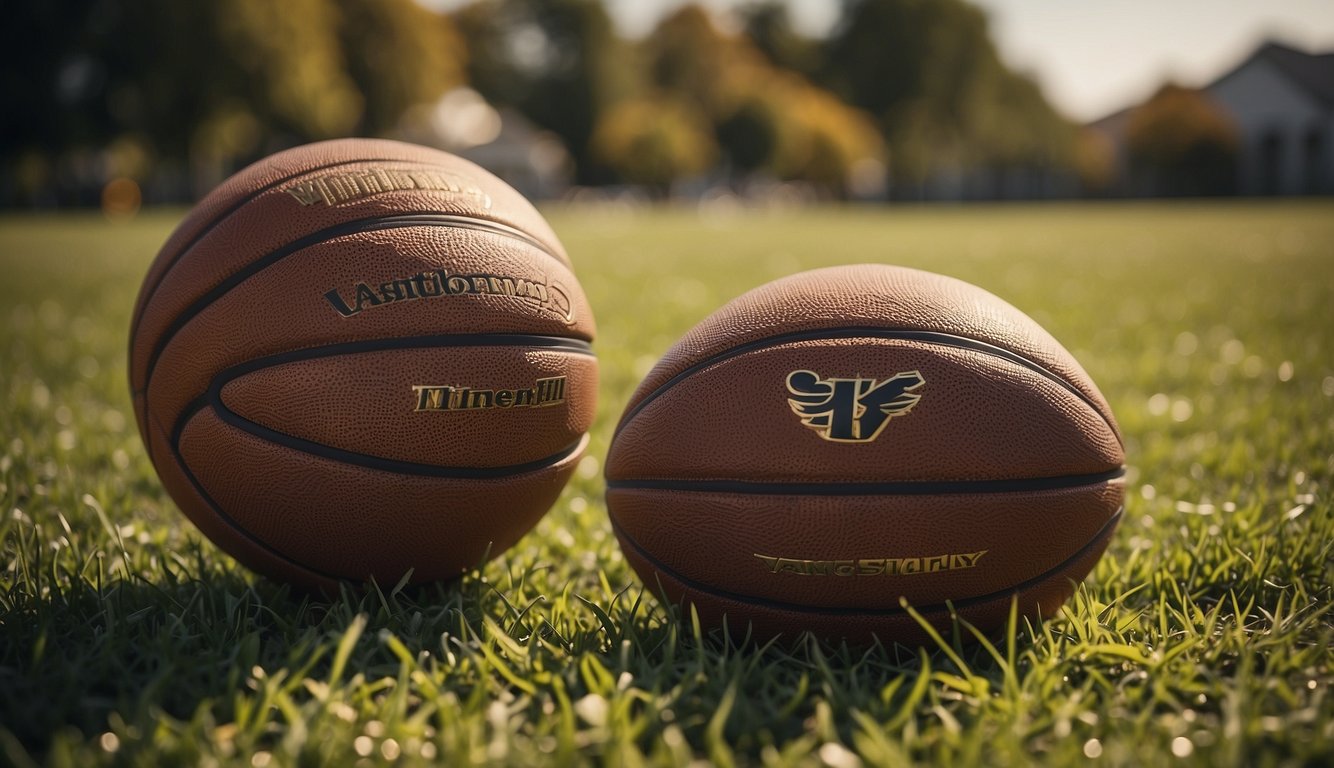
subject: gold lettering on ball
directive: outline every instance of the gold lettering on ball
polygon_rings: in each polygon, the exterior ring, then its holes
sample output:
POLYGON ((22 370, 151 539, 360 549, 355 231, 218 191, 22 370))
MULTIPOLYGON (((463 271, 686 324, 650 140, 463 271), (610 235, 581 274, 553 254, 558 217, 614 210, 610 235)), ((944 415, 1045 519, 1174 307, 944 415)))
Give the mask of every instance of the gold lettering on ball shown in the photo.
POLYGON ((959 570, 974 568, 989 549, 975 552, 914 557, 814 560, 765 555, 757 553, 753 554, 770 573, 809 576, 896 576, 959 570))
POLYGON ((450 412, 483 410, 497 408, 537 408, 557 405, 566 402, 566 376, 537 379, 532 387, 511 389, 484 389, 461 386, 433 385, 412 385, 415 412, 450 412))
POLYGON ((321 204, 333 206, 364 199, 376 195, 400 191, 419 190, 441 192, 451 196, 471 199, 483 209, 491 209, 492 199, 474 183, 462 176, 437 170, 380 167, 348 171, 332 171, 310 176, 287 187, 283 190, 303 206, 321 204))

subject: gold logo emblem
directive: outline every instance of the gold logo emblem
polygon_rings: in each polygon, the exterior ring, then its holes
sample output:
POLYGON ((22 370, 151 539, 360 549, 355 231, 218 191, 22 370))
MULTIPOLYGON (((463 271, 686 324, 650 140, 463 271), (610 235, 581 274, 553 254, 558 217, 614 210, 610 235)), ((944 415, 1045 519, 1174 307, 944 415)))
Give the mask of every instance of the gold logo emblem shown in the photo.
POLYGON ((808 369, 790 372, 786 381, 787 390, 793 396, 787 401, 794 413, 823 439, 834 442, 871 442, 877 438, 891 418, 908 414, 923 396, 917 392, 926 382, 918 370, 902 372, 878 383, 874 378, 823 378, 808 369))
POLYGON ((497 408, 537 408, 557 405, 565 402, 566 376, 537 379, 533 387, 514 389, 479 389, 466 387, 413 385, 415 412, 467 411, 497 408))

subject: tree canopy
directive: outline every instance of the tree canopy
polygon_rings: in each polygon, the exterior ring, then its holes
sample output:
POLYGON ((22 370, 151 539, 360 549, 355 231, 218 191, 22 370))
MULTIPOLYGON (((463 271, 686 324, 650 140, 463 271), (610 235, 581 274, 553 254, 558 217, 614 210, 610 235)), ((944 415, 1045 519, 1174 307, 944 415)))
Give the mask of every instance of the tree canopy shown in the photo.
POLYGON ((1224 194, 1232 191, 1235 184, 1235 159, 1238 142, 1237 129, 1229 117, 1202 92, 1168 83, 1146 102, 1133 110, 1128 117, 1126 139, 1133 173, 1141 183, 1151 183, 1172 195, 1199 195, 1224 194))
POLYGON ((208 2, 174 2, 170 0, 54 0, 19 4, 0 34, 0 56, 7 109, 0 111, 5 142, 0 159, 8 165, 26 157, 38 177, 57 173, 50 161, 130 145, 157 161, 210 169, 202 180, 210 184, 232 166, 286 145, 350 134, 378 134, 390 129, 407 105, 434 98, 462 81, 465 53, 450 19, 423 9, 412 0, 297 0, 212 0, 208 2))
MULTIPOLYGON (((798 74, 775 66, 748 37, 723 31, 701 7, 687 5, 664 19, 643 43, 647 88, 689 116, 689 122, 708 133, 708 144, 715 145, 728 173, 744 176, 761 174, 777 179, 806 181, 835 195, 845 194, 852 171, 861 161, 880 161, 884 147, 872 120, 798 74)), ((614 168, 625 167, 633 159, 605 150, 602 157, 614 168)), ((615 112, 608 114, 608 120, 619 118, 615 112)))
POLYGON ((740 5, 732 24, 720 24, 712 13, 689 3, 671 13, 642 41, 619 38, 601 0, 477 0, 445 15, 410 0, 214 0, 181 3, 164 0, 49 0, 19 5, 0 33, 1 82, 9 108, 0 112, 6 142, 0 152, 0 197, 11 199, 56 177, 64 166, 134 175, 155 167, 175 167, 194 180, 196 191, 242 163, 285 146, 332 136, 392 134, 412 107, 433 103, 452 87, 468 84, 493 104, 518 111, 566 144, 580 183, 627 182, 663 187, 687 177, 706 177, 713 183, 765 179, 803 181, 834 196, 847 195, 870 172, 904 189, 942 172, 1073 167, 1084 152, 1074 129, 1051 108, 1033 81, 1003 65, 990 39, 984 14, 963 0, 848 0, 829 39, 803 38, 777 0, 740 5))
POLYGON ((514 106, 540 126, 557 134, 572 154, 581 181, 599 181, 589 144, 598 119, 616 100, 629 92, 624 43, 616 38, 604 6, 597 0, 482 0, 460 10, 454 17, 468 42, 472 54, 467 73, 473 87, 494 103, 514 106))
POLYGON ((892 172, 901 181, 918 182, 937 170, 964 167, 1050 167, 1072 163, 1075 134, 1069 123, 1055 112, 1030 79, 1005 67, 992 43, 984 13, 961 0, 853 0, 826 44, 819 81, 843 99, 873 115, 889 145, 892 172))

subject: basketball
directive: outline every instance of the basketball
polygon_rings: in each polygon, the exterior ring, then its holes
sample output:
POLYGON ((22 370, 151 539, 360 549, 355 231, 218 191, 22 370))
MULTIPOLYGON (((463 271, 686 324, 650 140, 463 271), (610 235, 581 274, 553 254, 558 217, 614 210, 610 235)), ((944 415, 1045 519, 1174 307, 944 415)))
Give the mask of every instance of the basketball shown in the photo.
POLYGON ((775 281, 741 296, 704 320, 670 349, 633 394, 615 433, 606 463, 607 505, 623 553, 647 586, 674 603, 694 608, 705 625, 760 639, 809 631, 830 640, 920 642, 928 636, 903 603, 936 628, 948 629, 955 615, 987 633, 1006 625, 1014 599, 1021 617, 1051 617, 1100 558, 1122 514, 1124 451, 1112 410, 1084 370, 1054 338, 1022 312, 972 284, 926 272, 877 264, 819 269, 775 281))
POLYGON ((274 579, 312 588, 335 589, 338 582, 374 579, 383 585, 451 579, 505 551, 536 523, 555 500, 585 450, 596 403, 597 363, 593 354, 594 320, 566 252, 544 219, 518 192, 477 166, 447 153, 392 141, 350 139, 313 144, 275 154, 235 174, 200 202, 167 240, 146 276, 134 313, 128 362, 137 424, 161 481, 178 506, 208 538, 244 565, 274 579))

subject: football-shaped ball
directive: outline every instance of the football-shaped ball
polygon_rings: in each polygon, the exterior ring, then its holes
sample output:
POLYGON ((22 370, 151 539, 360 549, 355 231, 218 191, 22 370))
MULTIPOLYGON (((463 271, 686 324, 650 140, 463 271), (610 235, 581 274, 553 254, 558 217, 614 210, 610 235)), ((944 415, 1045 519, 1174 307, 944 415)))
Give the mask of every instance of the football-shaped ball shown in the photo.
POLYGON ((890 266, 863 265, 816 270, 775 281, 738 298, 704 320, 671 348, 633 394, 616 430, 606 465, 608 509, 624 554, 646 584, 672 602, 695 607, 704 623, 760 638, 806 631, 831 639, 916 642, 926 635, 905 602, 935 627, 947 627, 955 615, 988 632, 1005 624, 1013 599, 1024 617, 1051 617, 1098 561, 1122 514, 1124 459, 1121 437, 1108 404, 1083 369, 1054 338, 1016 308, 975 286, 936 274, 890 266))

